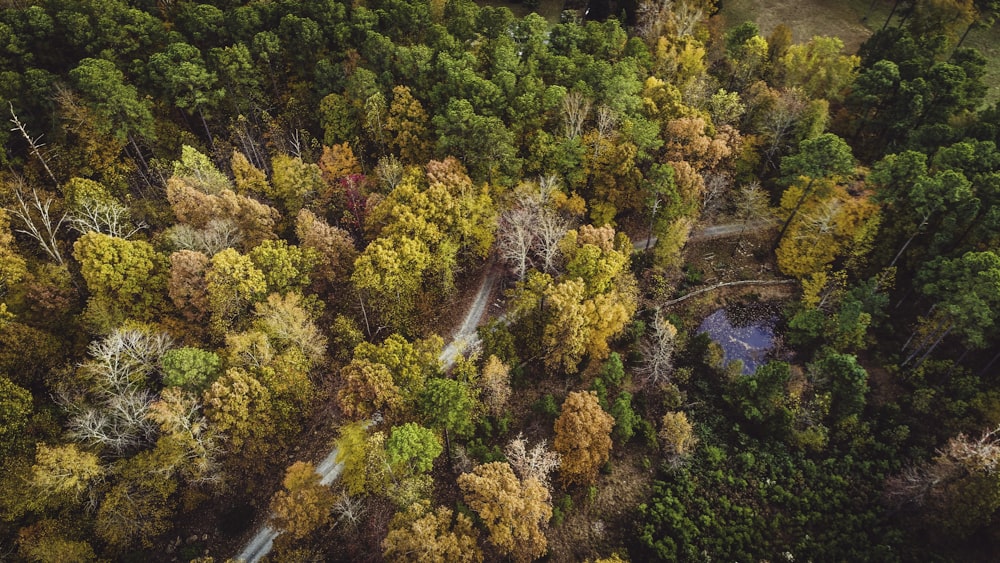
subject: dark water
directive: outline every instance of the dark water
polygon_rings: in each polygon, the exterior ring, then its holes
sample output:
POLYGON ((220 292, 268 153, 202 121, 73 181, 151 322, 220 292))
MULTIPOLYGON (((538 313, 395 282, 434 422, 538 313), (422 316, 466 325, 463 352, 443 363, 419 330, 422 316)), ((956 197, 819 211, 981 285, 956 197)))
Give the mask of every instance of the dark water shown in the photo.
POLYGON ((698 328, 698 333, 707 333, 711 339, 720 345, 724 353, 724 362, 743 360, 743 374, 751 374, 767 361, 767 356, 774 344, 774 327, 775 317, 770 312, 753 307, 742 307, 729 310, 719 309, 707 317, 698 328))

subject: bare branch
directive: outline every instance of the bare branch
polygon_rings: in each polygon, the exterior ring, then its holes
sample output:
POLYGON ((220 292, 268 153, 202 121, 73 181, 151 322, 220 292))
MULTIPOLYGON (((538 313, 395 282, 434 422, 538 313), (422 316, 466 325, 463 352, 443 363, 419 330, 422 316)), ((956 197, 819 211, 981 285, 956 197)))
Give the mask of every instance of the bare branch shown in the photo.
POLYGON ((16 177, 17 185, 13 191, 17 205, 15 209, 8 209, 12 216, 17 218, 25 225, 25 229, 18 229, 17 231, 28 235, 37 241, 43 250, 47 254, 60 265, 64 265, 64 260, 59 249, 59 243, 56 235, 66 218, 65 213, 55 220, 50 209, 54 199, 49 197, 42 201, 37 191, 32 187, 30 199, 26 199, 24 192, 25 186, 22 178, 16 177))
POLYGON ((52 180, 55 186, 59 187, 59 183, 40 150, 45 145, 39 142, 42 136, 32 138, 28 132, 25 124, 19 119, 14 110, 12 102, 8 102, 12 118, 8 120, 16 126, 10 131, 19 131, 28 144, 32 153, 42 164, 47 173, 52 180))
POLYGON ((80 233, 96 232, 123 239, 129 239, 142 229, 149 226, 142 222, 137 225, 133 224, 130 218, 130 212, 127 207, 116 202, 104 203, 86 202, 75 211, 69 214, 70 225, 80 233))

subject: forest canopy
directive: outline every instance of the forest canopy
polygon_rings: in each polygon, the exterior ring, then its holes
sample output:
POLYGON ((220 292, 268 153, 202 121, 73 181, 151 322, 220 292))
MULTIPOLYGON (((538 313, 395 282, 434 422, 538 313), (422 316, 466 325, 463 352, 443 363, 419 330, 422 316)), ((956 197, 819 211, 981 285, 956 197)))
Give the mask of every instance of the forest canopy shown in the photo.
POLYGON ((0 133, 0 551, 15 561, 234 561, 263 524, 275 533, 269 561, 793 560, 989 560, 1000 532, 1000 106, 988 102, 992 63, 967 38, 992 33, 1000 4, 973 0, 875 0, 867 11, 884 15, 855 54, 833 35, 793 40, 793 29, 732 20, 713 0, 561 3, 562 14, 542 18, 537 0, 504 7, 463 0, 268 1, 27 0, 0 3, 0 105, 11 125, 0 133), (698 325, 716 309, 768 322, 776 344, 754 367, 735 360, 698 325))

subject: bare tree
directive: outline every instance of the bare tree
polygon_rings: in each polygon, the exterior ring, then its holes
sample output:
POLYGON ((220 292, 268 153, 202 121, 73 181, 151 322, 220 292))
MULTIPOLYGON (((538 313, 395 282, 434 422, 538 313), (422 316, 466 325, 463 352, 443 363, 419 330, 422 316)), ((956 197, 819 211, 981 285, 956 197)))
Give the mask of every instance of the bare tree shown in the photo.
POLYGON ((241 244, 244 238, 242 232, 232 220, 215 218, 208 221, 204 228, 199 229, 187 224, 179 224, 172 227, 168 230, 168 238, 176 250, 191 250, 203 253, 208 256, 212 256, 228 248, 236 247, 241 244))
POLYGON ((538 257, 543 271, 547 273, 554 273, 559 269, 561 256, 559 245, 568 231, 570 223, 549 207, 543 207, 537 210, 534 222, 535 229, 535 244, 533 251, 538 257))
POLYGON ((522 481, 532 478, 536 479, 546 487, 550 487, 549 475, 560 466, 560 455, 546 448, 546 441, 542 440, 529 450, 525 439, 521 433, 504 448, 504 453, 510 464, 522 481))
POLYGON ((650 333, 642 343, 641 348, 643 360, 636 368, 636 372, 645 377, 648 383, 655 385, 668 381, 673 369, 673 357, 677 332, 676 328, 663 317, 660 310, 655 310, 650 333))
POLYGON ((983 432, 979 439, 972 439, 962 433, 950 439, 944 448, 938 450, 937 455, 931 462, 907 468, 902 473, 887 480, 885 491, 886 498, 891 505, 898 507, 910 503, 922 505, 939 492, 948 484, 971 475, 995 475, 1000 467, 1000 425, 999 427, 983 432))
POLYGON ((28 144, 32 154, 40 161, 49 177, 53 182, 56 187, 60 185, 54 174, 49 166, 47 161, 41 150, 44 144, 39 142, 42 136, 32 138, 28 132, 26 126, 18 117, 14 111, 12 102, 8 102, 12 118, 8 120, 16 126, 10 131, 18 131, 28 144))
POLYGON ((11 215, 20 220, 26 228, 16 230, 28 235, 37 241, 43 251, 59 264, 63 266, 64 260, 60 250, 57 233, 68 216, 64 213, 56 217, 51 208, 54 198, 46 197, 43 201, 35 187, 30 189, 30 196, 25 196, 25 186, 22 178, 16 175, 17 186, 12 190, 16 205, 13 209, 8 210, 11 215))
POLYGON ((79 206, 76 210, 68 214, 71 227, 81 233, 96 232, 123 239, 129 239, 142 229, 148 226, 144 223, 134 224, 131 220, 129 208, 117 202, 96 202, 88 201, 79 206))
POLYGON ((155 396, 148 388, 147 379, 155 370, 163 353, 170 349, 172 342, 167 334, 130 330, 115 330, 107 338, 91 343, 89 350, 91 359, 79 366, 78 375, 88 387, 82 394, 76 390, 60 392, 57 399, 71 414, 69 422, 70 434, 81 441, 108 447, 118 456, 129 449, 150 442, 156 432, 156 425, 147 415, 155 396))
POLYGON ((704 18, 704 11, 702 7, 695 5, 695 3, 689 0, 681 0, 674 5, 672 12, 676 36, 681 37, 693 34, 697 25, 704 18))
POLYGON ((583 126, 591 110, 592 102, 582 94, 576 91, 570 91, 564 96, 562 104, 562 109, 564 121, 565 134, 567 138, 573 138, 578 137, 582 134, 583 126))
POLYGON ((366 511, 363 501, 357 496, 351 495, 346 491, 342 491, 335 501, 332 510, 336 517, 337 524, 346 524, 355 529, 366 511))
POLYGON ((640 2, 636 12, 636 33, 645 40, 648 44, 653 45, 657 40, 665 29, 669 25, 671 14, 673 7, 673 0, 645 0, 640 2))
POLYGON ((791 135, 798 121, 806 109, 807 103, 803 93, 795 88, 781 91, 773 108, 765 114, 762 129, 770 141, 764 152, 766 159, 772 166, 777 167, 777 159, 788 147, 791 135))
POLYGON ((532 265, 530 253, 535 244, 535 234, 532 228, 532 223, 535 215, 531 209, 523 206, 519 205, 506 211, 500 216, 497 240, 497 249, 501 259, 513 268, 518 280, 523 280, 528 270, 532 265))

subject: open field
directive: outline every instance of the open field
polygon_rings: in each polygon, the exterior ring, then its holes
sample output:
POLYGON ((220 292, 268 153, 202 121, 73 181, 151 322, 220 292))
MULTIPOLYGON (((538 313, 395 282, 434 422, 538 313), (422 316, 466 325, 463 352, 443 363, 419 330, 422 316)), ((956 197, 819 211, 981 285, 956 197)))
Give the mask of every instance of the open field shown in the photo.
MULTIPOLYGON (((846 51, 855 52, 862 42, 883 26, 892 6, 891 0, 724 0, 721 13, 730 27, 746 21, 755 21, 765 36, 779 24, 783 23, 792 29, 794 42, 803 42, 815 35, 835 35, 844 40, 846 51)), ((988 30, 975 29, 969 35, 965 45, 978 48, 988 60, 985 80, 989 88, 985 102, 991 104, 1000 101, 1000 25, 988 30)))

